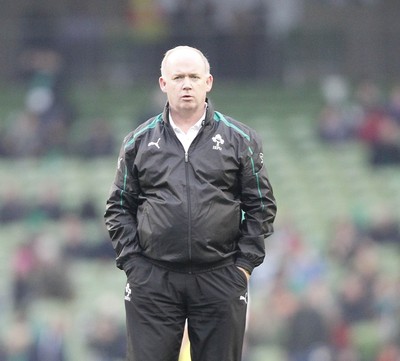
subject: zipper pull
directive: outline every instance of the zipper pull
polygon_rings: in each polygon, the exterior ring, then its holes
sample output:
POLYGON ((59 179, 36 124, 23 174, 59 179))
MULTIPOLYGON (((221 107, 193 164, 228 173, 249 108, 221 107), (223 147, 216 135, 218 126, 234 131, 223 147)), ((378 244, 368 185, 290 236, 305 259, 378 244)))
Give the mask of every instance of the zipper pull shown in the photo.
POLYGON ((188 160, 188 152, 185 152, 185 161, 187 164, 188 160))

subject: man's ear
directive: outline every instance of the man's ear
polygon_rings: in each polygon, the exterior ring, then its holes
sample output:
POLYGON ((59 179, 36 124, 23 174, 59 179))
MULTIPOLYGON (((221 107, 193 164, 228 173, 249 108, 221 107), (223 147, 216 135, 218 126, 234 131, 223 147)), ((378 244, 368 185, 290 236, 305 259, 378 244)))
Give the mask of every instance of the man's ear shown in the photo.
POLYGON ((159 85, 162 92, 166 93, 166 83, 162 76, 159 79, 159 85))
POLYGON ((213 82, 213 76, 210 74, 207 79, 206 84, 207 82, 207 92, 210 92, 212 88, 213 82))

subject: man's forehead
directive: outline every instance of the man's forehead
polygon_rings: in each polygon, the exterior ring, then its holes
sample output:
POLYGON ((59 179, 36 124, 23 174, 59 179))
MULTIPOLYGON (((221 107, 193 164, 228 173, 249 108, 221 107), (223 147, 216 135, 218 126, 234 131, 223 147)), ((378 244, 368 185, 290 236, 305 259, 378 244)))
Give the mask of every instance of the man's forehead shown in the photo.
POLYGON ((192 63, 200 64, 204 64, 204 61, 200 54, 193 50, 188 50, 184 49, 186 50, 177 50, 171 53, 166 60, 167 64, 176 64, 189 62, 192 63))
POLYGON ((164 67, 173 72, 179 72, 184 71, 185 73, 189 71, 197 73, 207 71, 207 67, 204 59, 201 54, 193 49, 176 49, 168 55, 164 62, 164 67))

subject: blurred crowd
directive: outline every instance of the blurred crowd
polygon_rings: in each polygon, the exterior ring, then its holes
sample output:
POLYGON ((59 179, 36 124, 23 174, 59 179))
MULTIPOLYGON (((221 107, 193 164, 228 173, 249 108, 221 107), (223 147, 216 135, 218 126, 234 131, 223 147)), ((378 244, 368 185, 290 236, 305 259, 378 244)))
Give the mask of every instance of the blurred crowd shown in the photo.
POLYGON ((397 266, 390 270, 389 262, 397 262, 400 251, 400 239, 399 224, 392 214, 385 210, 374 221, 368 220, 362 223, 351 217, 337 219, 332 225, 330 237, 324 250, 313 247, 302 238, 294 225, 287 221, 279 225, 276 233, 268 243, 267 261, 254 274, 251 286, 253 297, 251 301, 247 356, 246 360, 252 360, 252 352, 257 346, 278 344, 282 352, 280 359, 294 361, 398 361, 400 357, 400 274, 397 266), (388 253, 392 255, 393 259, 387 257, 388 253))
POLYGON ((322 86, 325 104, 319 115, 318 122, 318 130, 320 139, 326 142, 335 144, 352 141, 358 141, 364 144, 368 151, 370 164, 374 166, 395 165, 400 164, 400 84, 395 84, 386 93, 375 81, 367 80, 360 83, 352 94, 346 80, 340 77, 333 76, 326 78, 322 86))
MULTIPOLYGON (((92 219, 93 213, 63 212, 61 204, 52 203, 51 211, 37 211, 41 213, 39 224, 35 231, 25 231, 23 240, 10 255, 10 294, 0 294, 0 313, 5 320, 8 314, 8 326, 2 330, 0 338, 0 361, 64 361, 76 359, 71 355, 71 335, 78 333, 83 337, 82 344, 86 349, 87 361, 113 361, 122 360, 125 354, 125 334, 120 315, 115 315, 109 304, 99 308, 95 308, 100 296, 95 298, 90 310, 79 310, 79 305, 83 302, 79 298, 75 268, 82 262, 87 265, 99 264, 111 270, 115 270, 114 254, 104 227, 99 221, 99 217, 92 219), (91 220, 102 232, 88 232, 87 223, 91 220), (86 313, 85 321, 77 321, 77 311, 86 313), (42 302, 45 308, 40 315, 35 314, 35 310, 42 302), (48 223, 53 222, 53 229, 48 223), (12 309, 7 309, 10 304, 12 309)), ((19 225, 30 223, 26 221, 8 220, 8 224, 14 222, 19 225)))

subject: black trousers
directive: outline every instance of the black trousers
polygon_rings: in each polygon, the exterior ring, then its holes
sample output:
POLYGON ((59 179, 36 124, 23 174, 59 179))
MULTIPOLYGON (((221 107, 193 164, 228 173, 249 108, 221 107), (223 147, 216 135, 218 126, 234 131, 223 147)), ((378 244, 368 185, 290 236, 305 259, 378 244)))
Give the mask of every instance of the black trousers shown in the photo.
POLYGON ((209 271, 194 273, 175 272, 151 263, 142 257, 138 257, 129 271, 125 294, 125 302, 128 344, 127 349, 127 361, 178 361, 182 338, 186 320, 188 325, 188 332, 191 348, 191 355, 192 361, 241 361, 241 356, 246 320, 247 302, 247 280, 245 274, 234 265, 230 265, 209 271))

